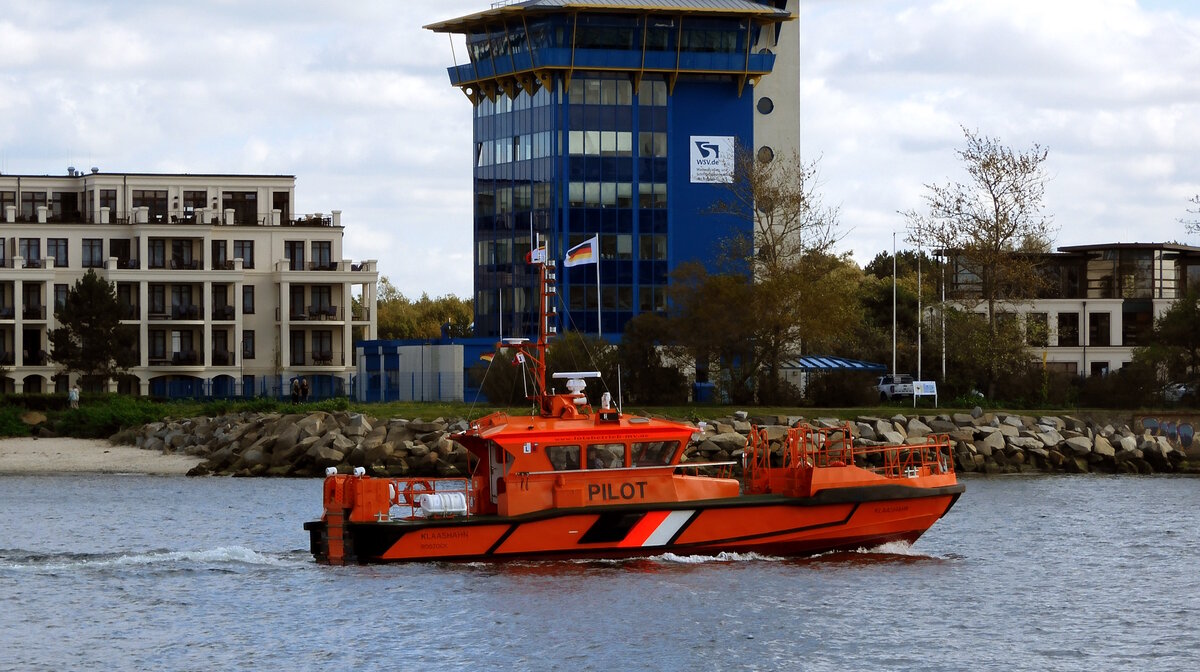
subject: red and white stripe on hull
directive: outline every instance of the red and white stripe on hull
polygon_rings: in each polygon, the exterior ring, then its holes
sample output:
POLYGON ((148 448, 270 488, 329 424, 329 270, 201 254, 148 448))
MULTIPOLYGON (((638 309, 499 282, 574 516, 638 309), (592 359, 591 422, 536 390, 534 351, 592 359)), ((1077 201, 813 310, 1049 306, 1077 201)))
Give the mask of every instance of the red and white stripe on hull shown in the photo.
POLYGON ((623 540, 618 543, 618 547, 625 548, 662 546, 668 545, 678 532, 695 514, 695 510, 678 510, 674 511, 655 511, 648 513, 638 524, 634 526, 623 540))

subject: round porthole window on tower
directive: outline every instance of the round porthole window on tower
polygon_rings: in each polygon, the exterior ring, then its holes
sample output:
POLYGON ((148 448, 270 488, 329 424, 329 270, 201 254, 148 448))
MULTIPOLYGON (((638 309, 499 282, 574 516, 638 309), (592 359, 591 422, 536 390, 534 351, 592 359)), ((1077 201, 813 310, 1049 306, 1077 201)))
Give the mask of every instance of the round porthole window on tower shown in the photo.
POLYGON ((761 97, 757 104, 757 109, 762 115, 770 114, 773 110, 773 101, 768 97, 761 97))
POLYGON ((757 158, 760 163, 770 163, 774 158, 774 151, 768 146, 763 145, 757 152, 757 158))
POLYGON ((762 55, 769 55, 773 53, 770 48, 765 48, 765 47, 760 49, 758 53, 762 55))

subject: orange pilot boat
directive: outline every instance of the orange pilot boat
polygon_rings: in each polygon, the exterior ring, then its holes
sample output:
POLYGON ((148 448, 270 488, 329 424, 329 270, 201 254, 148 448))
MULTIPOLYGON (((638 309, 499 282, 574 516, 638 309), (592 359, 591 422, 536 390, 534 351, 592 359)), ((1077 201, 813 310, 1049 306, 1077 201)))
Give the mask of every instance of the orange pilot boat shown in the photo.
POLYGON ((547 389, 545 355, 555 303, 553 261, 541 262, 541 316, 538 342, 510 339, 501 346, 515 349, 517 361, 530 366, 536 386, 537 415, 519 416, 495 413, 473 422, 467 430, 451 436, 471 453, 471 474, 448 478, 400 478, 330 473, 324 481, 322 518, 305 524, 314 558, 328 564, 397 562, 429 560, 484 561, 541 558, 624 558, 662 554, 709 555, 731 552, 786 556, 873 547, 892 541, 913 542, 949 510, 966 488, 956 480, 948 437, 935 437, 921 445, 854 447, 849 429, 753 428, 742 456, 743 480, 732 478, 735 463, 682 463, 683 452, 697 429, 685 423, 624 414, 610 407, 607 392, 598 410, 588 406, 584 380, 596 373, 556 373, 567 381, 565 394, 547 389))

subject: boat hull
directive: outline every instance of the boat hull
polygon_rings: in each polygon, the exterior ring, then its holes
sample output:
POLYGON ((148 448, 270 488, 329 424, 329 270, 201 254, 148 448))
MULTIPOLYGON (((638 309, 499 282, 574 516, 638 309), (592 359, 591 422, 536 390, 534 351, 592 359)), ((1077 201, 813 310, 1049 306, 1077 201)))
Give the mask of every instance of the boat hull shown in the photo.
POLYGON ((629 558, 672 553, 684 555, 714 555, 731 552, 783 556, 808 555, 830 551, 868 548, 895 541, 913 542, 951 508, 965 488, 958 484, 941 487, 880 486, 826 490, 812 497, 799 498, 774 495, 749 495, 729 499, 657 504, 556 509, 515 517, 484 516, 410 521, 357 522, 315 521, 306 524, 315 558, 324 562, 375 563, 415 561, 500 561, 516 559, 578 558, 591 559, 629 558))

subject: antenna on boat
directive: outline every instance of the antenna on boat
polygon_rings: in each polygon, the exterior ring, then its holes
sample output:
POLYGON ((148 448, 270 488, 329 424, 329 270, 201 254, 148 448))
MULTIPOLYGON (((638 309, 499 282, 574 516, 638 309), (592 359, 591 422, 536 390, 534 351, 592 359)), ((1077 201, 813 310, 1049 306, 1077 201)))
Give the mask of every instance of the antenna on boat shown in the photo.
POLYGON ((623 409, 622 380, 622 374, 620 364, 617 364, 617 387, 618 391, 617 398, 617 409, 620 413, 623 409))

